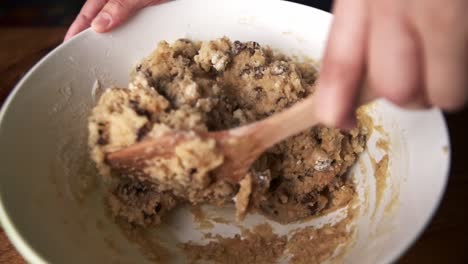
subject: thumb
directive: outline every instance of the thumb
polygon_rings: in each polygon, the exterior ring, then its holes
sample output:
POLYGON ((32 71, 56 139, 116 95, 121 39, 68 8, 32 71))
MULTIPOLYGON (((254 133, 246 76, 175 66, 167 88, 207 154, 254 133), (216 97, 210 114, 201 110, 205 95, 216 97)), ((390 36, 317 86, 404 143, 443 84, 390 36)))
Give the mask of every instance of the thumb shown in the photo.
POLYGON ((334 11, 335 15, 328 41, 318 82, 316 95, 317 99, 316 109, 321 123, 328 126, 335 127, 345 127, 350 125, 355 108, 355 101, 359 91, 359 87, 365 74, 366 57, 365 53, 367 38, 367 11, 366 0, 347 1, 348 0, 339 0, 335 2, 334 11))
POLYGON ((91 25, 94 30, 101 33, 110 31, 120 25, 133 15, 138 11, 143 8, 150 5, 154 5, 165 1, 160 0, 156 1, 154 0, 109 0, 93 21, 91 25))

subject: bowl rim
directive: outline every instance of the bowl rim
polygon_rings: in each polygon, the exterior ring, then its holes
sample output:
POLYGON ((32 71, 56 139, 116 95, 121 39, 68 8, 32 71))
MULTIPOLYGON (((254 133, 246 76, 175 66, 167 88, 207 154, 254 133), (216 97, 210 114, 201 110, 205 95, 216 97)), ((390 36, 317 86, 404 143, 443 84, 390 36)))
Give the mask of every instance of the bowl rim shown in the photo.
POLYGON ((443 133, 448 149, 448 150, 445 156, 446 161, 445 164, 446 164, 443 175, 443 182, 440 186, 438 196, 435 203, 432 205, 432 209, 430 213, 420 226, 419 226, 417 231, 414 233, 413 237, 408 238, 404 243, 400 243, 391 253, 387 254, 386 258, 381 263, 394 263, 404 255, 421 237, 423 233, 424 233, 438 211, 447 190, 448 181, 450 174, 452 158, 451 145, 450 139, 449 132, 446 120, 441 110, 437 108, 435 114, 441 120, 443 133))
MULTIPOLYGON (((45 264, 49 262, 42 257, 26 240, 20 233, 20 231, 13 222, 8 213, 3 201, 1 192, 0 195, 0 224, 8 238, 21 255, 23 256, 28 263, 32 263, 45 264)), ((74 42, 78 41, 93 30, 88 28, 75 36, 67 42, 63 42, 38 61, 21 79, 14 87, 4 102, 0 110, 0 127, 7 112, 13 100, 23 85, 38 68, 42 66, 48 59, 56 54, 60 50, 74 42)))
MULTIPOLYGON (((448 126, 441 110, 437 109, 435 113, 441 120, 443 125, 443 134, 446 140, 448 148, 446 167, 445 169, 443 183, 440 187, 436 203, 432 204, 432 210, 428 217, 425 219, 423 224, 419 226, 413 237, 408 239, 395 248, 382 259, 382 263, 390 263, 396 261, 406 253, 415 242, 419 239, 430 223, 437 212, 445 195, 451 166, 452 157, 448 126)), ((28 263, 37 263, 44 264, 50 263, 32 247, 21 234, 20 230, 15 225, 9 215, 3 201, 1 192, 0 194, 0 224, 8 238, 21 255, 25 258, 28 263)), ((75 36, 67 42, 63 42, 38 61, 22 78, 14 87, 4 102, 0 110, 0 126, 11 104, 19 91, 34 72, 44 64, 44 62, 53 56, 60 50, 75 42, 79 41, 84 38, 89 34, 96 34, 90 27, 75 36)), ((313 9, 317 12, 321 12, 333 17, 333 15, 325 11, 298 3, 290 2, 283 0, 274 0, 283 4, 300 6, 313 9)), ((163 5, 169 5, 179 1, 169 1, 163 5)), ((146 9, 158 8, 157 6, 153 6, 146 9)), ((252 0, 239 0, 239 2, 245 1, 247 2, 252 0)), ((207 1, 214 1, 212 0, 204 0, 207 1)), ((273 0, 267 0, 270 2, 273 0)))

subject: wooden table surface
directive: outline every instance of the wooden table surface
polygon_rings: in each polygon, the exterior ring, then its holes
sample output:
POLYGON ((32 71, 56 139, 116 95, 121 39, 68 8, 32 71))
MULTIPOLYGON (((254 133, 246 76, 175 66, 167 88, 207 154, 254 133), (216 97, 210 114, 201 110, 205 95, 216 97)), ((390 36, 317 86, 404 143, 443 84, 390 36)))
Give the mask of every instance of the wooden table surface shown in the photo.
MULTIPOLYGON (((397 263, 468 263, 468 206, 464 203, 468 203, 468 160, 464 154, 465 150, 468 150, 468 109, 462 112, 446 116, 451 136, 452 152, 452 167, 447 190, 441 205, 428 227, 420 238, 397 263)), ((62 27, 58 28, 0 28, 0 106, 17 81, 42 57, 55 47, 60 44, 66 29, 62 27)), ((23 259, 16 251, 0 227, 0 264, 7 263, 24 263, 23 259)), ((425 183, 421 181, 421 188, 424 188, 425 183)))

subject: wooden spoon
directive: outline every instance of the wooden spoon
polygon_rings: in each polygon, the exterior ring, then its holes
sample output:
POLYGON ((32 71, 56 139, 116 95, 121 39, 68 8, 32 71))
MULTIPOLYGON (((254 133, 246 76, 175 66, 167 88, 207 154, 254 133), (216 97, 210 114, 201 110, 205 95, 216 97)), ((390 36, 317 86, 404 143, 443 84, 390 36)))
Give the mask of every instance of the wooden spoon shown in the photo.
MULTIPOLYGON (((235 183, 241 180, 246 174, 255 160, 266 150, 275 144, 306 129, 314 126, 318 124, 317 112, 314 112, 315 96, 309 96, 309 97, 297 103, 288 109, 282 112, 271 116, 263 120, 244 126, 225 131, 199 133, 179 131, 171 132, 155 139, 147 139, 121 150, 107 154, 106 160, 112 168, 122 171, 141 174, 146 165, 146 161, 155 157, 169 157, 174 154, 175 147, 182 142, 198 137, 215 139, 220 152, 224 155, 224 163, 214 171, 217 177, 222 178, 228 181, 235 183)), ((375 98, 366 87, 358 100, 358 106, 370 101, 375 98)))

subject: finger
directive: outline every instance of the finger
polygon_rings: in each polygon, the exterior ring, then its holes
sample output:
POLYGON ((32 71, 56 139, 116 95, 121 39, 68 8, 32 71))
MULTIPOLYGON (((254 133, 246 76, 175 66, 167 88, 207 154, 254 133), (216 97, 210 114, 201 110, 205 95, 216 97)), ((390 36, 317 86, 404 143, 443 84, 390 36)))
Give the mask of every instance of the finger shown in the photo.
POLYGON ((459 6, 450 11, 444 11, 452 14, 447 16, 440 12, 443 17, 427 17, 425 23, 421 25, 422 36, 424 43, 424 49, 426 66, 425 78, 426 78, 428 98, 431 104, 444 110, 452 111, 460 109, 467 102, 468 92, 468 23, 463 14, 466 9, 459 6))
POLYGON ((367 38, 367 13, 366 0, 356 0, 354 1, 342 0, 336 2, 334 9, 335 16, 328 41, 318 82, 316 111, 320 113, 319 118, 322 123, 329 126, 341 126, 349 122, 350 117, 354 114, 355 101, 359 86, 363 78, 365 67, 365 53, 367 38))
POLYGON ((370 85, 379 97, 383 97, 396 104, 402 106, 409 108, 422 108, 427 106, 426 97, 424 93, 422 78, 422 59, 419 37, 408 22, 405 15, 404 5, 399 4, 399 1, 389 0, 383 0, 381 1, 370 1, 370 19, 368 72, 370 85))
POLYGON ((90 26, 92 21, 103 7, 108 0, 87 0, 80 12, 70 27, 65 36, 64 40, 66 41, 75 35, 79 33, 90 26))
POLYGON ((132 15, 144 7, 157 4, 164 2, 165 1, 159 0, 160 1, 150 0, 109 0, 98 15, 92 22, 92 26, 95 31, 100 32, 107 32, 120 25, 128 19, 132 15))

